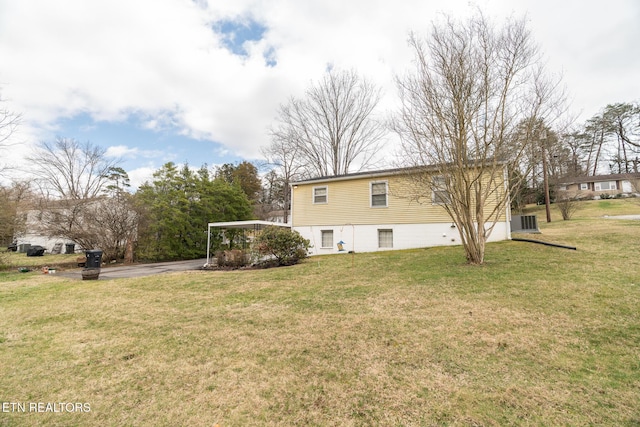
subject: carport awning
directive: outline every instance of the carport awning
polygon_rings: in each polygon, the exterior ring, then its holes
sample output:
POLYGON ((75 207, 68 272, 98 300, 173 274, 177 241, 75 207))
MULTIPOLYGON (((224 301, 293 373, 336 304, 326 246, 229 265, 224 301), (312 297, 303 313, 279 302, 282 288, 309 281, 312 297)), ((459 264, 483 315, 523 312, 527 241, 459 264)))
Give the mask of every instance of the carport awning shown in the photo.
POLYGON ((246 221, 238 221, 224 222, 208 223, 208 228, 237 229, 246 229, 261 230, 268 226, 275 226, 291 228, 290 224, 272 222, 257 220, 248 220, 246 221))

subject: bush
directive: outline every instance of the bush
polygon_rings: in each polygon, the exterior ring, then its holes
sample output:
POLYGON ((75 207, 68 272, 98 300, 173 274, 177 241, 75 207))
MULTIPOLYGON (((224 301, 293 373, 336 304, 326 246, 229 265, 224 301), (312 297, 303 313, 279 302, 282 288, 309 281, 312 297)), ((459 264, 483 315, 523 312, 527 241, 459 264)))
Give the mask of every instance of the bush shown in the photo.
POLYGON ((559 192, 558 197, 556 201, 556 205, 560 211, 562 216, 563 220, 570 220, 573 215, 579 207, 579 203, 578 199, 571 197, 569 193, 563 192, 559 192))
POLYGON ((305 239, 296 231, 291 230, 287 228, 275 226, 268 226, 257 236, 253 243, 252 248, 255 257, 259 259, 266 257, 272 258, 278 266, 291 265, 295 264, 300 260, 305 258, 310 247, 310 241, 305 239))
POLYGON ((246 257, 245 252, 241 250, 233 249, 235 250, 228 250, 220 251, 216 252, 215 256, 217 260, 217 265, 220 267, 225 267, 238 268, 246 266, 248 263, 246 257))

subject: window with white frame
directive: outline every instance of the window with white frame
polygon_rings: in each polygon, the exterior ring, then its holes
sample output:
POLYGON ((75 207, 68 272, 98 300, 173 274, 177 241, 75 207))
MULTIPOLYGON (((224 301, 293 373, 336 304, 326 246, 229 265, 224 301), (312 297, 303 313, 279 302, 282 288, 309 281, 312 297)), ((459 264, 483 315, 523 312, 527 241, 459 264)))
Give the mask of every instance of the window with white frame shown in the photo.
POLYGON ((321 248, 332 248, 333 246, 333 230, 321 230, 321 248))
POLYGON ((391 229, 378 229, 378 247, 381 248, 393 248, 393 230, 391 229))
POLYGON ((321 187, 314 187, 313 190, 313 203, 316 204, 324 204, 328 203, 328 191, 327 186, 323 186, 321 187))
POLYGON ((450 203, 450 195, 447 189, 447 182, 445 176, 432 176, 432 204, 446 204, 450 203))
POLYGON ((617 189, 616 182, 614 181, 608 181, 604 182, 595 182, 595 189, 596 191, 615 190, 617 189))
POLYGON ((588 190, 589 188, 588 183, 581 183, 580 186, 580 190, 588 190))
POLYGON ((370 185, 371 203, 371 207, 387 207, 387 193, 388 183, 385 181, 379 181, 377 182, 371 182, 370 185))

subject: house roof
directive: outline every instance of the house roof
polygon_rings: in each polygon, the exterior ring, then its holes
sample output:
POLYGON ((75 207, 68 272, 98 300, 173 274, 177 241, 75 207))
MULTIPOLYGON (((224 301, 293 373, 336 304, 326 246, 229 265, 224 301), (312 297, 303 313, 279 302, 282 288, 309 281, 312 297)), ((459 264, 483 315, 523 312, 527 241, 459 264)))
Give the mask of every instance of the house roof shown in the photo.
POLYGON ((348 180, 358 178, 377 177, 382 176, 386 176, 394 174, 399 174, 405 172, 412 168, 392 168, 394 169, 389 169, 373 171, 366 171, 360 172, 341 175, 329 176, 324 176, 293 182, 292 181, 291 185, 305 184, 317 183, 331 181, 337 181, 348 180))
MULTIPOLYGON (((416 166, 369 171, 365 171, 340 175, 330 176, 325 176, 302 180, 290 183, 291 186, 303 184, 308 184, 348 180, 360 178, 373 178, 392 175, 396 175, 409 173, 413 171, 419 171, 426 172, 439 170, 438 165, 425 165, 423 166, 416 166)), ((505 165, 507 162, 498 161, 497 165, 505 165)))
POLYGON ((593 182, 613 181, 635 179, 640 179, 640 173, 631 173, 627 174, 619 174, 599 175, 591 176, 569 177, 561 179, 556 182, 559 184, 573 184, 593 182))

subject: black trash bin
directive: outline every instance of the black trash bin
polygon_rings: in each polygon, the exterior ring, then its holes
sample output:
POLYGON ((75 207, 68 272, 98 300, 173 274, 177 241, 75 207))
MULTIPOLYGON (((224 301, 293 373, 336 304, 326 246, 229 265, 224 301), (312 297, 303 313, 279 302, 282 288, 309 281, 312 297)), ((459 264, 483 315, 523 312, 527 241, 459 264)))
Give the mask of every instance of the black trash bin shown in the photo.
POLYGON ((75 251, 75 244, 73 243, 67 243, 65 246, 65 254, 73 254, 75 251))
POLYGON ((86 252, 85 250, 86 260, 85 267, 88 268, 100 268, 103 251, 99 250, 87 250, 86 252))
POLYGON ((103 252, 100 250, 87 250, 85 252, 86 258, 85 267, 82 271, 82 280, 98 280, 100 272, 101 260, 103 252))

